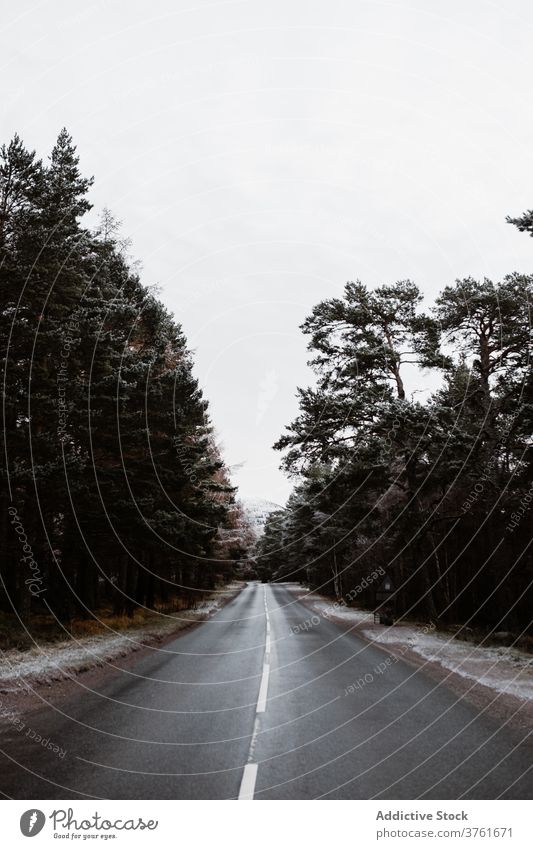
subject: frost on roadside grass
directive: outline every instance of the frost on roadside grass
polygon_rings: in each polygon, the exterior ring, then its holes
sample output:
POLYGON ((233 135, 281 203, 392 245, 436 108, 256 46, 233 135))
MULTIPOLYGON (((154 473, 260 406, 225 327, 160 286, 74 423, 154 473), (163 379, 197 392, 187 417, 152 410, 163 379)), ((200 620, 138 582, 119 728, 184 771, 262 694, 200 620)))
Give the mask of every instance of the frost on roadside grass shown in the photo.
POLYGON ((148 625, 130 629, 120 634, 114 631, 96 636, 76 638, 59 642, 39 644, 28 650, 23 651, 16 649, 0 651, 0 692, 11 691, 27 681, 33 684, 58 681, 80 673, 92 668, 104 665, 155 643, 195 622, 204 620, 217 611, 234 590, 231 585, 228 589, 220 593, 216 597, 200 602, 196 608, 182 611, 160 625, 148 625))
POLYGON ((448 670, 499 692, 528 700, 533 700, 533 657, 525 652, 511 648, 476 645, 442 634, 423 634, 417 629, 400 625, 388 628, 382 627, 362 631, 367 638, 383 645, 402 646, 419 655, 429 662, 437 663, 448 670))
POLYGON ((286 585, 319 616, 360 627, 367 640, 399 650, 403 654, 408 651, 418 655, 426 661, 438 664, 447 670, 478 683, 500 693, 533 701, 533 658, 529 653, 513 648, 488 646, 477 646, 449 635, 430 632, 424 628, 400 624, 391 627, 373 624, 373 613, 361 609, 344 607, 336 610, 333 615, 331 601, 317 594, 307 592, 298 584, 286 585))

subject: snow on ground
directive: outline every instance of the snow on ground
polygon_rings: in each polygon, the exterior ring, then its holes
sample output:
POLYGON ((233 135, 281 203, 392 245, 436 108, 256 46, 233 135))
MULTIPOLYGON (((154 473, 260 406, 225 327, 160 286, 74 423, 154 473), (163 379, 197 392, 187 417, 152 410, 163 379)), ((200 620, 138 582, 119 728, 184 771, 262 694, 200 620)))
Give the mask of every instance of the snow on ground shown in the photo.
POLYGON ((307 590, 299 583, 285 582, 284 586, 296 595, 302 601, 316 612, 316 614, 325 618, 332 618, 356 625, 369 624, 373 622, 373 613, 363 610, 355 608, 350 608, 340 603, 337 603, 317 593, 311 592, 307 590))
POLYGON ((533 701, 533 656, 517 649, 505 647, 479 646, 436 631, 432 625, 411 626, 399 624, 391 627, 375 625, 372 612, 337 604, 317 593, 310 592, 297 583, 285 585, 319 616, 359 626, 363 634, 368 640, 391 647, 392 651, 413 652, 426 661, 439 664, 446 669, 498 692, 533 701))
POLYGON ((0 670, 0 689, 5 690, 4 684, 21 679, 30 678, 34 681, 48 682, 61 679, 71 674, 83 671, 95 665, 101 665, 115 658, 125 655, 139 646, 144 636, 145 641, 152 634, 146 634, 145 629, 130 629, 127 636, 100 636, 76 639, 38 646, 26 651, 11 650, 2 652, 0 670))
POLYGON ((148 625, 129 629, 121 633, 113 632, 106 634, 38 645, 26 651, 12 650, 0 651, 0 692, 10 691, 20 680, 31 679, 32 683, 46 683, 63 679, 96 666, 101 666, 157 641, 185 627, 191 622, 204 620, 217 611, 236 588, 231 586, 227 590, 220 593, 215 597, 202 602, 194 609, 179 612, 160 625, 148 625))
POLYGON ((373 623, 373 613, 363 610, 336 604, 326 599, 310 594, 305 600, 310 602, 318 615, 328 618, 332 618, 356 625, 363 625, 373 623))
POLYGON ((476 645, 456 639, 452 636, 429 631, 428 626, 418 628, 398 625, 390 627, 379 626, 362 632, 369 640, 393 647, 401 647, 414 652, 430 662, 438 663, 446 669, 497 691, 524 699, 533 700, 533 656, 514 648, 476 645))

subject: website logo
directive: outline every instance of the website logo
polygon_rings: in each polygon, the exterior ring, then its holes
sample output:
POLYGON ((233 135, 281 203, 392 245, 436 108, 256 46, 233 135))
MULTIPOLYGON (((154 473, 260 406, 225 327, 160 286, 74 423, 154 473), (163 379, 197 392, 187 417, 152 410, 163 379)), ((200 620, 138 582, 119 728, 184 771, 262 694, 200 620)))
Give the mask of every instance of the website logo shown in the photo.
POLYGON ((32 837, 38 834, 44 826, 46 818, 43 812, 37 809, 30 809, 23 813, 20 819, 20 828, 23 835, 27 837, 32 837))

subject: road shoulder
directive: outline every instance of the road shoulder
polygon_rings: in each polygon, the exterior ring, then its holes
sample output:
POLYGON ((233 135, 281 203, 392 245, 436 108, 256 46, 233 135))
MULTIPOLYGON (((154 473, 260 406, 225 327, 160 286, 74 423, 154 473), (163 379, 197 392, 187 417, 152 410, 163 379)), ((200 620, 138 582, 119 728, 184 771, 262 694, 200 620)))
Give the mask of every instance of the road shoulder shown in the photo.
POLYGON ((211 593, 194 609, 187 609, 168 617, 168 621, 120 631, 112 631, 107 635, 67 640, 60 643, 40 644, 28 651, 1 651, 0 684, 0 718, 4 725, 18 716, 50 704, 58 705, 76 693, 80 680, 87 689, 97 688, 106 677, 116 675, 118 669, 128 669, 150 654, 213 617, 227 604, 237 597, 246 586, 246 582, 235 582, 222 589, 211 593))
POLYGON ((481 646, 457 639, 450 633, 436 631, 432 624, 411 622, 388 627, 374 624, 372 612, 336 604, 332 599, 310 591, 297 584, 284 584, 297 599, 312 611, 314 616, 326 619, 359 637, 397 660, 401 659, 430 677, 493 718, 500 722, 504 722, 521 731, 533 731, 533 656, 509 647, 481 646))

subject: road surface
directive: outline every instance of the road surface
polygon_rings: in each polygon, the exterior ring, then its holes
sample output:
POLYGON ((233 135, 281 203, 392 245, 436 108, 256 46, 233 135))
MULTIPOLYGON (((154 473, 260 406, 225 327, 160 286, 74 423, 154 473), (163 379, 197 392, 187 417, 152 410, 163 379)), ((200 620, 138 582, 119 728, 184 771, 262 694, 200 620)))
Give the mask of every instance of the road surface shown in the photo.
POLYGON ((86 689, 81 677, 75 695, 55 709, 42 708, 24 717, 28 727, 66 752, 60 757, 3 720, 0 788, 7 798, 291 799, 387 799, 532 798, 533 781, 533 747, 519 731, 504 727, 419 671, 399 660, 377 674, 389 655, 333 622, 316 617, 306 628, 314 613, 282 585, 251 584, 212 618, 163 646, 152 649, 134 665, 103 676, 98 691, 86 689))

